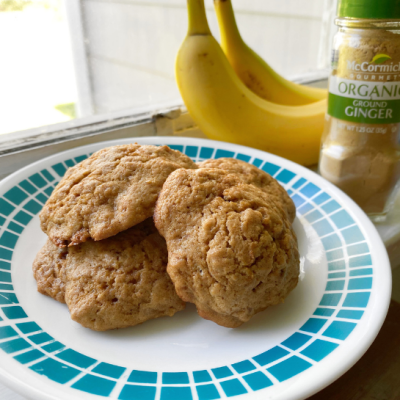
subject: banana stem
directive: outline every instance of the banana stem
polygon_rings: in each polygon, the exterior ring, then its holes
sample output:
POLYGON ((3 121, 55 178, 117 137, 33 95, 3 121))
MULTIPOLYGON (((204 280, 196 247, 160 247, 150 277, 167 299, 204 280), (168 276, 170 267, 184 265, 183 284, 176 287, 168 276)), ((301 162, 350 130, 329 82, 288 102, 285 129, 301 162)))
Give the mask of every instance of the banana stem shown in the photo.
POLYGON ((220 27, 224 27, 220 30, 221 36, 221 40, 223 48, 227 48, 235 43, 244 42, 240 34, 236 21, 232 4, 231 0, 214 0, 214 6, 216 11, 217 17, 220 27))
POLYGON ((211 33, 207 20, 205 9, 204 0, 187 0, 188 14, 189 21, 188 32, 188 36, 195 35, 211 35, 211 33))

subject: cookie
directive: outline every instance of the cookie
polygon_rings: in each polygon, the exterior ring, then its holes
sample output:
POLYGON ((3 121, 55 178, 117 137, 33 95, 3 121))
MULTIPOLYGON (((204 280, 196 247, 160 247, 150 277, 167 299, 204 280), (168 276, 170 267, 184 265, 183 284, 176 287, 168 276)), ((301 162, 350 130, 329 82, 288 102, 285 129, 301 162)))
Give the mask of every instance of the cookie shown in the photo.
POLYGON ((168 249, 168 264, 167 271, 173 281, 177 293, 183 301, 195 303, 200 316, 227 327, 237 327, 248 320, 255 314, 272 305, 281 303, 291 290, 297 285, 299 272, 299 256, 296 236, 287 217, 274 200, 255 185, 245 183, 239 176, 220 169, 201 168, 197 170, 178 170, 172 173, 165 182, 156 204, 154 219, 157 229, 166 240, 168 249))
POLYGON ((32 267, 34 276, 37 282, 37 288, 40 293, 49 296, 62 303, 65 303, 65 286, 62 280, 62 269, 66 263, 66 259, 68 252, 67 248, 61 249, 56 246, 48 239, 46 243, 36 256, 32 267))
POLYGON ((139 223, 152 216, 156 200, 164 182, 170 173, 179 168, 197 168, 190 158, 177 151, 171 149, 167 146, 157 146, 133 144, 127 144, 106 148, 95 153, 87 159, 68 170, 46 203, 40 214, 41 228, 58 247, 77 245, 91 238, 97 241, 113 236, 139 223))
POLYGON ((231 158, 220 158, 218 159, 211 159, 198 163, 199 168, 218 168, 233 173, 240 174, 243 179, 246 183, 255 185, 266 193, 273 196, 277 197, 282 205, 283 205, 288 215, 290 222, 294 221, 296 214, 296 207, 284 188, 272 177, 267 173, 248 163, 243 161, 231 158))
POLYGON ((165 241, 158 233, 151 218, 117 235, 102 241, 95 242, 91 240, 76 246, 69 247, 68 252, 67 264, 63 270, 63 279, 66 283, 65 290, 65 299, 70 311, 72 319, 85 327, 98 331, 102 331, 133 326, 154 318, 165 316, 171 316, 185 307, 185 303, 177 296, 172 282, 166 271, 168 255, 165 241))

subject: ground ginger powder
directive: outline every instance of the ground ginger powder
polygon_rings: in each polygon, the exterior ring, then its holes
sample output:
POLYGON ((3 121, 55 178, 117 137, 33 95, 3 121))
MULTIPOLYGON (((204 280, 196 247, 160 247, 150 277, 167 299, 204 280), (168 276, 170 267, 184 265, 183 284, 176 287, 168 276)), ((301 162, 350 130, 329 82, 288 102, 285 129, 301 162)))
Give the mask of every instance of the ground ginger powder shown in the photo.
POLYGON ((400 123, 400 31, 393 31, 366 24, 362 29, 355 23, 345 23, 335 37, 331 75, 329 85, 328 111, 322 142, 319 169, 320 174, 352 197, 364 211, 377 220, 383 220, 391 204, 392 195, 400 178, 400 153, 398 144, 400 123))

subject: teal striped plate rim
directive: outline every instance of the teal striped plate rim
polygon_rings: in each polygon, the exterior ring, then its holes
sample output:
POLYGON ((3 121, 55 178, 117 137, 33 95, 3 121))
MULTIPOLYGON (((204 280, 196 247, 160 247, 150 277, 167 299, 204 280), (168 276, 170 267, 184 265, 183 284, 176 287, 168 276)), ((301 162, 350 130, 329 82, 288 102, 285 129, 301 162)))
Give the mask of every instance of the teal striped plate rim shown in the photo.
POLYGON ((375 338, 384 320, 390 300, 391 273, 386 251, 374 227, 362 211, 342 192, 313 172, 292 162, 258 150, 217 141, 179 137, 146 137, 110 141, 73 149, 41 160, 13 174, 0 183, 0 379, 17 391, 36 399, 72 399, 110 398, 125 400, 207 400, 232 398, 245 399, 297 399, 309 396, 335 380, 358 360, 375 338), (38 214, 53 190, 68 168, 77 164, 99 149, 113 145, 134 142, 159 145, 166 144, 197 161, 213 158, 232 157, 254 165, 275 177, 288 192, 297 206, 297 218, 294 225, 298 238, 304 273, 303 278, 284 304, 260 313, 242 328, 235 330, 220 327, 197 316, 193 307, 171 318, 152 321, 137 327, 105 333, 91 332, 70 320, 67 307, 37 293, 31 270, 32 260, 47 238, 40 232, 38 214))

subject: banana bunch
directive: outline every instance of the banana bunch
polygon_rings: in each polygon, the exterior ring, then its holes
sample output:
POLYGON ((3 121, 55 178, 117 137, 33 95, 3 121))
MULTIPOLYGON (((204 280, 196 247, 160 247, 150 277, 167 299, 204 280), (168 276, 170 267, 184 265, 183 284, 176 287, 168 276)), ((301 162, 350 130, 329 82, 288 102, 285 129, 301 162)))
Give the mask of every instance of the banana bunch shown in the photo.
POLYGON ((176 80, 183 99, 192 118, 203 132, 211 139, 226 141, 253 147, 273 153, 304 165, 317 164, 326 108, 326 91, 309 88, 289 82, 275 72, 255 53, 242 41, 236 25, 230 0, 214 0, 221 31, 222 43, 224 51, 212 35, 208 25, 203 0, 187 0, 189 21, 188 33, 179 50, 176 61, 176 80))
POLYGON ((238 76, 246 86, 256 94, 266 100, 280 104, 287 105, 303 105, 320 100, 326 99, 327 95, 327 90, 309 87, 300 85, 287 80, 274 71, 263 59, 250 48, 246 44, 241 37, 236 23, 231 0, 214 0, 215 9, 220 28, 221 38, 221 46, 230 63, 238 76))

